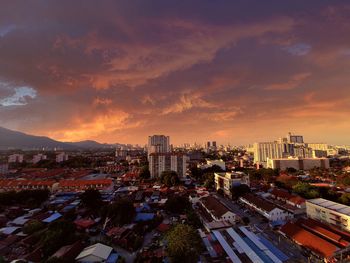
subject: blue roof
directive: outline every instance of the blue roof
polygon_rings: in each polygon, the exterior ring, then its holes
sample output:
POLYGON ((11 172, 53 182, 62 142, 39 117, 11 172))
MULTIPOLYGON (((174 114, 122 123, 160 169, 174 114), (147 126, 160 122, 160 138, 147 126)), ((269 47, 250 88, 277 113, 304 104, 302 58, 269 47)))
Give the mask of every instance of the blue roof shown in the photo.
POLYGON ((282 261, 285 261, 289 259, 290 258, 281 251, 273 245, 273 244, 260 234, 259 236, 258 236, 261 242, 275 255, 282 261))
POLYGON ((143 203, 143 204, 136 208, 136 211, 137 213, 143 211, 147 211, 151 210, 150 206, 146 203, 143 203))
POLYGON ((111 253, 108 258, 107 257, 106 263, 116 263, 119 257, 120 256, 116 253, 111 253))
POLYGON ((60 218, 61 217, 63 216, 59 213, 57 212, 55 213, 54 213, 50 216, 47 218, 43 220, 43 222, 48 223, 50 223, 60 218))
POLYGON ((143 221, 148 221, 153 219, 155 215, 154 213, 137 213, 135 220, 136 222, 143 221))

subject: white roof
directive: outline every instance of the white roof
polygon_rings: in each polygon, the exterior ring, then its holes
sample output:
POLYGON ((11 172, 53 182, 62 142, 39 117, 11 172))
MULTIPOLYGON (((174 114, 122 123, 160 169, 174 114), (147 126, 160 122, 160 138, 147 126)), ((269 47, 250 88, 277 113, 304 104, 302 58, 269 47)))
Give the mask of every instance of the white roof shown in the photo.
POLYGON ((93 245, 85 248, 76 258, 78 261, 86 257, 91 256, 91 255, 102 259, 105 260, 108 258, 111 253, 113 249, 113 248, 100 243, 97 243, 93 245))
POLYGON ((331 201, 321 198, 318 198, 305 201, 319 206, 325 208, 332 210, 336 212, 350 216, 350 207, 342 204, 331 201))

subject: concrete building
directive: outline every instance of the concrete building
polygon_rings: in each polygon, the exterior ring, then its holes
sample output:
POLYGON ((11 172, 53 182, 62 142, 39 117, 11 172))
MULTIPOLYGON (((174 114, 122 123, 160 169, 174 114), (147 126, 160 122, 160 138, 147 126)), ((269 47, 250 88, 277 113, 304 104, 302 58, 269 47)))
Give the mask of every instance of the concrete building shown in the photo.
POLYGON ((171 152, 170 142, 170 138, 169 136, 161 135, 152 135, 154 136, 149 136, 148 141, 148 147, 147 145, 148 152, 148 156, 153 153, 167 153, 171 152))
POLYGON ((287 211, 277 207, 276 205, 265 200, 259 197, 252 194, 247 194, 239 198, 240 201, 249 207, 262 215, 266 218, 271 222, 285 221, 292 218, 294 214, 292 214, 287 211))
POLYGON ((151 178, 158 178, 160 177, 162 172, 165 171, 173 171, 177 172, 180 178, 186 177, 187 165, 189 159, 186 154, 176 153, 151 153, 149 156, 149 168, 151 176, 151 178))
POLYGON ((312 148, 301 146, 297 146, 293 148, 293 152, 292 156, 296 157, 305 158, 313 158, 312 150, 313 152, 312 148))
POLYGON ((350 207, 342 204, 331 201, 321 198, 317 198, 315 199, 311 199, 306 201, 306 212, 308 217, 317 220, 337 227, 346 231, 350 232, 350 207))
POLYGON ((273 159, 282 158, 283 156, 283 144, 276 142, 262 142, 258 143, 254 143, 253 148, 254 146, 254 161, 255 163, 259 163, 266 164, 268 158, 273 159))
POLYGON ((285 170, 288 168, 293 168, 297 170, 309 170, 313 168, 318 167, 326 169, 329 169, 329 159, 327 158, 298 158, 288 157, 290 158, 269 159, 267 161, 267 168, 285 170))
POLYGON ((59 163, 63 162, 68 160, 69 158, 68 154, 62 152, 62 153, 57 154, 56 157, 56 162, 59 163))
POLYGON ((230 191, 232 187, 238 185, 245 184, 249 186, 250 185, 249 176, 242 172, 227 172, 225 173, 214 173, 215 185, 215 189, 217 190, 221 189, 223 190, 225 195, 230 196, 231 196, 231 191, 230 191))
POLYGON ((327 151, 328 149, 328 144, 324 143, 307 143, 307 146, 313 149, 314 150, 318 150, 327 151))
POLYGON ((197 166, 198 168, 203 169, 209 168, 215 165, 218 166, 224 171, 226 170, 226 166, 224 161, 222 160, 211 160, 207 159, 205 164, 198 164, 197 166))
POLYGON ((8 159, 8 163, 22 163, 24 159, 24 156, 21 154, 13 154, 9 156, 8 159))
POLYGON ((293 134, 289 132, 287 136, 287 140, 289 143, 302 144, 304 143, 303 136, 301 135, 293 135, 293 134))
POLYGON ((312 158, 326 158, 327 156, 327 151, 321 150, 312 150, 312 158))
POLYGON ((32 160, 33 164, 35 164, 43 160, 46 160, 47 158, 47 156, 43 154, 38 154, 34 155, 32 160))
POLYGON ((212 218, 213 220, 218 221, 225 221, 234 224, 238 218, 237 219, 236 214, 231 211, 223 204, 217 199, 215 197, 211 196, 205 196, 207 197, 202 197, 199 201, 202 206, 206 211, 212 218))

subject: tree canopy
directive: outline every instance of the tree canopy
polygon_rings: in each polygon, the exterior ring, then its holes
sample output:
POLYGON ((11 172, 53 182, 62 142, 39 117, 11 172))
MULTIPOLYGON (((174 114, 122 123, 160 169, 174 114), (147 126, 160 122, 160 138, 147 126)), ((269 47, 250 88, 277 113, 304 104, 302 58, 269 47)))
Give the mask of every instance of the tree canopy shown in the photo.
POLYGON ((93 211, 99 211, 99 209, 101 206, 102 202, 102 198, 100 193, 99 190, 95 189, 88 189, 83 193, 80 196, 82 204, 87 208, 92 210, 93 211))
POLYGON ((120 199, 115 202, 104 207, 102 213, 104 218, 107 219, 111 220, 112 223, 116 225, 121 225, 125 224, 130 223, 133 221, 136 212, 132 202, 126 199, 120 199))
POLYGON ((161 183, 162 183, 169 187, 172 186, 178 185, 180 182, 178 175, 175 171, 163 171, 160 178, 161 183))
POLYGON ((182 224, 178 224, 173 228, 166 234, 167 246, 166 250, 171 262, 178 262, 191 263, 198 262, 198 258, 203 248, 202 245, 202 241, 198 234, 198 232, 190 226, 182 224))

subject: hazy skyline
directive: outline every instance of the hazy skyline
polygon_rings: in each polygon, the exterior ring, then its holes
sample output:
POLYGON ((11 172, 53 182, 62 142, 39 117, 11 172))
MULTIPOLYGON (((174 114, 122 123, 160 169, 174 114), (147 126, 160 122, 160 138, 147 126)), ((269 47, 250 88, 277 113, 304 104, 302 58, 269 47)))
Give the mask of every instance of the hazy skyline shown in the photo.
POLYGON ((332 144, 350 144, 350 3, 346 1, 209 1, 204 0, 174 1, 155 0, 141 1, 18 1, 10 0, 0 2, 0 126, 36 135, 44 135, 61 141, 96 140, 101 142, 146 143, 148 134, 168 134, 174 144, 215 140, 219 143, 244 144, 277 139, 290 131, 304 136, 306 142, 326 142, 332 144))

